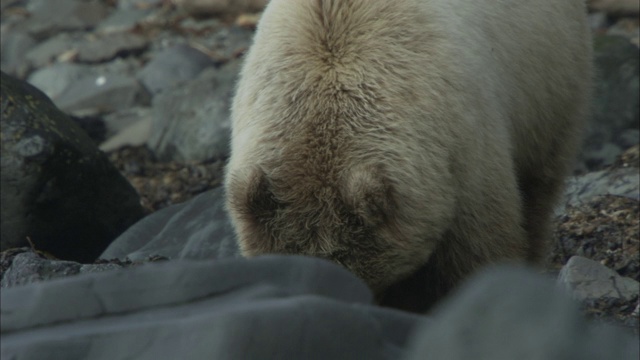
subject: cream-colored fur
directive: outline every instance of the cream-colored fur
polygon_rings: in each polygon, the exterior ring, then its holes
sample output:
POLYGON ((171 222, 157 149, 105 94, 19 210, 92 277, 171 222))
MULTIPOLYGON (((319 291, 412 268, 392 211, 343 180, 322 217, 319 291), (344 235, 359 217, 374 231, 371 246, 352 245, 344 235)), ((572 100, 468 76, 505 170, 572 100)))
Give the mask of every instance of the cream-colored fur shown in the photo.
POLYGON ((272 0, 263 14, 242 71, 232 109, 232 149, 226 180, 228 205, 244 256, 268 253, 292 253, 323 257, 340 263, 365 280, 382 298, 391 285, 419 273, 429 300, 433 301, 478 267, 501 260, 536 260, 543 256, 549 233, 549 217, 570 163, 588 105, 591 76, 590 42, 583 0, 272 0))

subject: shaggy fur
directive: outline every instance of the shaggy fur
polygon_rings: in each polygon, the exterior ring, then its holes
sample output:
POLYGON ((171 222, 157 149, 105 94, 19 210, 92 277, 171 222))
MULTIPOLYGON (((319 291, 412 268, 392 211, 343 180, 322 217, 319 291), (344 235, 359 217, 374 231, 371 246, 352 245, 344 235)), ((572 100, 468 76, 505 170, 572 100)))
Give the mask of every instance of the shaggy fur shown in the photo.
POLYGON ((253 44, 246 57, 232 110, 232 149, 226 180, 228 206, 244 256, 272 253, 303 254, 325 258, 340 263, 365 280, 378 295, 413 274, 424 284, 424 303, 440 297, 463 278, 484 264, 506 260, 539 260, 544 254, 551 212, 562 187, 586 112, 591 80, 590 42, 583 0, 271 0, 260 20, 253 44))

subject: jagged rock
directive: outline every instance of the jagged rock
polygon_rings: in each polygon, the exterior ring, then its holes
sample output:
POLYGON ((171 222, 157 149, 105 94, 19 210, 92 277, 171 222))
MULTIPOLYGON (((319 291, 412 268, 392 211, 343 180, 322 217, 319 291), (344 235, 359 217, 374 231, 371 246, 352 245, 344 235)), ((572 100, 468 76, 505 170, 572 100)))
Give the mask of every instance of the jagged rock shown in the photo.
POLYGON ((15 255, 9 268, 3 274, 0 287, 5 288, 58 278, 62 278, 77 274, 99 272, 121 268, 121 266, 114 264, 82 264, 75 262, 46 259, 39 256, 33 252, 26 252, 15 255))
POLYGON ((558 278, 558 282, 572 293, 574 297, 581 301, 603 298, 619 298, 625 300, 631 300, 638 297, 640 290, 640 283, 636 280, 618 275, 615 271, 595 261, 579 256, 573 256, 561 270, 558 278))
POLYGON ((64 114, 60 112, 44 94, 29 84, 1 73, 1 108, 2 114, 0 192, 3 210, 0 215, 1 249, 25 246, 29 237, 38 250, 44 250, 64 260, 90 261, 96 258, 112 240, 129 226, 142 217, 144 213, 135 190, 131 186, 108 161, 107 157, 96 148, 86 134, 64 114))

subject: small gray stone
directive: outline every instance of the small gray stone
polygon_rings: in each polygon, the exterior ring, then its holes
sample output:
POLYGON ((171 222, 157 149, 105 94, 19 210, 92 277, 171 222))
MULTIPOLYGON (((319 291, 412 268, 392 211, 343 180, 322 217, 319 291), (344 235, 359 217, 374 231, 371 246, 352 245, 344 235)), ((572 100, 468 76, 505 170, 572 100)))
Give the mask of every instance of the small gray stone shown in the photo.
POLYGON ((121 109, 105 116, 104 120, 107 130, 106 137, 110 138, 118 133, 140 121, 143 121, 147 119, 151 119, 151 107, 138 107, 140 106, 126 109, 121 109))
POLYGON ((197 79, 191 81, 182 86, 159 94, 153 98, 153 115, 154 121, 148 145, 161 160, 195 161, 202 161, 227 156, 229 151, 230 131, 229 111, 236 78, 240 68, 240 61, 234 61, 217 70, 207 69, 200 74, 197 79))
MULTIPOLYGON (((133 30, 136 25, 152 13, 151 9, 119 9, 114 12, 97 26, 96 32, 103 34, 117 32, 127 32, 133 30)), ((118 2, 122 4, 122 1, 118 2)))
POLYGON ((172 88, 181 83, 195 78, 205 68, 213 66, 213 62, 210 57, 188 45, 184 44, 178 44, 156 53, 139 74, 139 78, 143 85, 148 89, 151 94, 156 94, 164 90, 172 88))
POLYGON ((235 234, 224 205, 224 191, 221 187, 199 195, 193 199, 181 204, 173 205, 151 214, 131 227, 114 241, 101 255, 101 259, 110 259, 117 258, 121 259, 142 260, 154 254, 171 258, 197 259, 239 257, 239 249, 235 239, 235 234))
POLYGON ((28 3, 27 8, 31 15, 27 21, 25 26, 31 34, 39 38, 47 38, 54 34, 65 31, 80 30, 85 30, 93 28, 103 19, 108 15, 108 8, 106 4, 99 0, 33 0, 28 3))
POLYGON ((143 118, 137 121, 114 136, 110 137, 100 144, 99 148, 106 153, 127 146, 143 146, 148 140, 152 123, 151 116, 143 118))
POLYGON ((596 196, 611 195, 624 196, 633 199, 640 199, 640 175, 637 168, 622 168, 620 169, 606 170, 588 173, 584 175, 569 178, 567 181, 567 188, 565 192, 565 205, 577 205, 588 201, 596 196))
POLYGON ((80 271, 81 264, 69 261, 60 261, 44 259, 32 252, 26 252, 15 256, 11 265, 3 275, 0 287, 5 288, 14 286, 23 285, 35 282, 65 277, 72 275, 78 274, 80 271))
POLYGON ((32 48, 25 54, 25 58, 29 65, 34 68, 40 68, 55 62, 56 58, 65 52, 75 48, 75 44, 79 43, 82 39, 82 35, 78 34, 62 33, 56 35, 32 48))
POLYGON ((119 32, 85 37, 84 41, 77 45, 78 54, 76 59, 81 62, 87 62, 91 63, 108 61, 120 55, 130 53, 138 53, 143 51, 147 46, 147 40, 140 36, 128 33, 119 32))
POLYGON ((512 360, 517 359, 540 360, 600 360, 604 359, 637 360, 639 355, 638 341, 628 334, 613 327, 590 328, 575 303, 565 294, 557 290, 552 281, 530 270, 510 267, 498 267, 484 271, 470 280, 458 291, 433 312, 434 319, 414 334, 412 349, 406 360, 431 359, 464 360, 512 360))
POLYGON ((163 0, 119 0, 118 3, 118 8, 121 9, 131 10, 138 9, 145 9, 149 8, 156 7, 162 4, 163 0))
POLYGON ((579 256, 573 256, 561 270, 557 281, 570 291, 579 301, 604 298, 617 298, 625 300, 630 300, 638 297, 640 290, 640 283, 633 279, 626 277, 622 277, 613 270, 595 261, 579 256))

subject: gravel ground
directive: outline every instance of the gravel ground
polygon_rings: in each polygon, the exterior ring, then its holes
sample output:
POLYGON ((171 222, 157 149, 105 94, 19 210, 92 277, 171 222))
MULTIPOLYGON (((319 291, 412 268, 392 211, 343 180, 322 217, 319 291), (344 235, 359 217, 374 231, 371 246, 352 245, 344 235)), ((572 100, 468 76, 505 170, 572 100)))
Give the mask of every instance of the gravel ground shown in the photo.
POLYGON ((220 159, 203 162, 188 162, 184 163, 172 162, 160 162, 156 160, 152 152, 145 146, 127 147, 108 153, 109 158, 116 167, 130 182, 141 196, 141 202, 146 211, 153 212, 170 205, 183 202, 201 193, 214 188, 222 184, 224 159, 220 159))

